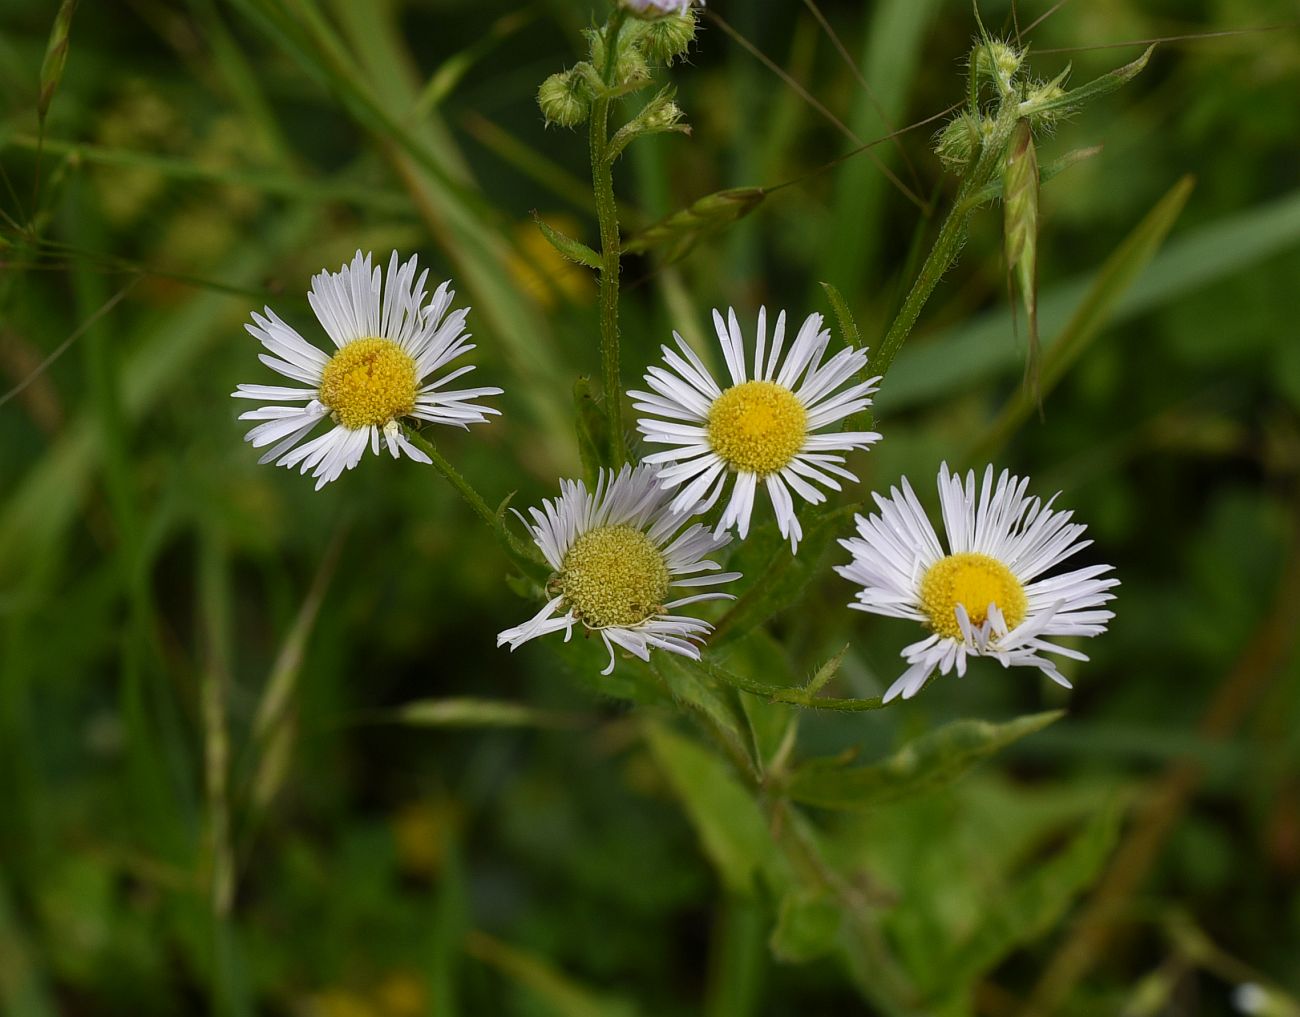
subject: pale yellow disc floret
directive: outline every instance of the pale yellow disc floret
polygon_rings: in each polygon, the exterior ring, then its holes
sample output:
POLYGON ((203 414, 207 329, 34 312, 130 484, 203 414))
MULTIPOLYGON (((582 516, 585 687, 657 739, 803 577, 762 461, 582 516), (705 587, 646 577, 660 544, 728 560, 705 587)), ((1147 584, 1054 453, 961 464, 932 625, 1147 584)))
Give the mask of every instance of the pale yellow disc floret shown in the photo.
POLYGON ((374 425, 381 426, 411 412, 414 407, 417 390, 416 366, 413 358, 391 339, 374 337, 355 340, 339 349, 323 370, 319 394, 320 401, 331 410, 336 419, 346 427, 354 430, 374 425))
POLYGON ((1013 629, 1024 620, 1028 607, 1023 585, 1003 563, 990 556, 973 552, 962 552, 943 558, 928 569, 922 578, 920 586, 920 606, 927 616, 932 630, 942 636, 961 640, 962 636, 955 610, 958 603, 964 606, 973 627, 978 628, 987 620, 989 603, 995 604, 1002 614, 1009 629, 1013 629))
POLYGON ((708 436, 711 447, 733 471, 755 473, 761 478, 779 471, 788 465, 803 446, 807 435, 807 413, 792 391, 776 382, 755 380, 742 383, 727 390, 712 403, 708 419, 708 436))
POLYGON ((584 624, 593 628, 636 625, 661 611, 669 589, 670 578, 664 555, 643 532, 627 524, 595 528, 579 536, 564 557, 560 572, 555 581, 567 604, 584 624))

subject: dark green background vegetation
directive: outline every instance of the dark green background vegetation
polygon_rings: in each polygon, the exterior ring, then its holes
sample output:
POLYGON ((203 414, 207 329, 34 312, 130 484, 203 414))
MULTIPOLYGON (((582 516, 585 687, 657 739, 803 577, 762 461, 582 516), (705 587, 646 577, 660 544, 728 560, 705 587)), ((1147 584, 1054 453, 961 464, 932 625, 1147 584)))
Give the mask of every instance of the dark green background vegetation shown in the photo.
MULTIPOLYGON (((506 584, 510 566, 487 532, 433 471, 373 457, 319 495, 297 474, 256 466, 228 394, 239 381, 271 381, 241 323, 265 302, 309 333, 308 276, 362 249, 416 251, 472 305, 480 383, 504 386, 502 421, 440 438, 442 451, 490 498, 533 504, 578 469, 569 391, 597 365, 594 287, 538 240, 530 210, 594 243, 582 134, 544 129, 532 97, 543 76, 581 59, 585 4, 441 0, 84 0, 38 158, 36 109, 53 0, 4 0, 0 16, 0 393, 31 380, 0 408, 0 1011, 17 1017, 257 1013, 327 1017, 869 1014, 871 972, 825 957, 793 964, 808 931, 786 927, 777 958, 768 944, 779 902, 711 862, 645 730, 691 732, 626 679, 599 680, 596 648, 532 644, 512 656, 494 648, 495 633, 536 610, 506 584), (516 727, 393 722, 403 703, 456 697, 508 701, 547 711, 516 727), (263 696, 277 674, 294 689, 279 712, 263 696)), ((943 936, 998 916, 969 966, 931 972, 955 994, 947 1014, 1023 1015, 1025 1000, 1056 996, 1047 1012, 1087 1016, 1229 1014, 1232 986, 1255 979, 1300 994, 1300 305, 1300 35, 1293 22, 1271 31, 1162 45, 1143 75, 1040 142, 1042 161, 1096 143, 1105 150, 1045 185, 1040 262, 1045 342, 1061 334, 1100 266, 1157 201, 1189 173, 1196 185, 1166 244, 1122 296, 1045 406, 996 450, 1044 496, 1060 488, 1123 581, 1111 632, 1091 642, 1073 694, 988 663, 881 713, 803 715, 799 752, 883 758, 905 739, 958 716, 998 720, 1062 706, 1069 714, 948 789, 856 815, 815 815, 842 885, 915 971, 939 959, 943 936), (1093 817, 1114 814, 1077 860, 1056 851, 1093 817), (1093 961, 1072 972, 1061 958, 1083 948, 1093 961)), ((643 141, 617 167, 629 230, 725 186, 781 184, 752 215, 669 266, 653 255, 625 263, 625 381, 633 381, 672 329, 707 338, 708 309, 733 304, 747 323, 761 304, 830 313, 819 281, 839 287, 875 346, 936 226, 861 153, 825 169, 836 156, 959 102, 974 18, 959 0, 825 0, 822 10, 878 97, 877 108, 804 3, 716 0, 725 23, 805 87, 821 113, 708 17, 691 61, 671 71, 695 134, 643 141)), ((1020 385, 1025 344, 1012 325, 997 209, 988 209, 885 382, 877 407, 884 443, 853 460, 867 493, 908 473, 928 498, 939 460, 959 463, 1020 385)), ((1037 71, 1085 80, 1139 55, 1131 40, 1280 25, 1297 14, 1289 0, 1076 0, 1031 32, 1037 71)), ((838 695, 875 696, 897 675, 910 626, 850 612, 832 547, 801 600, 740 650, 772 684, 795 683, 848 642, 838 695)), ((872 149, 919 197, 941 210, 952 188, 929 149, 934 122, 872 149)), ((989 27, 1014 31, 1006 4, 986 3, 989 27)), ((1022 2, 1021 27, 1051 5, 1022 2)))

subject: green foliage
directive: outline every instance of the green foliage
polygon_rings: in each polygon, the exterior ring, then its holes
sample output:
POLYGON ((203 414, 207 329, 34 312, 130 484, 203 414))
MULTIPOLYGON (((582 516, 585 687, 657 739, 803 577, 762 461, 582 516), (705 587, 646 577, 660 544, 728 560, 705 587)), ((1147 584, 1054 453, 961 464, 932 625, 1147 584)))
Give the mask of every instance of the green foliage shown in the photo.
POLYGON ((1208 1014, 1240 1004, 1296 1013, 1294 838, 1300 675, 1294 657, 1300 363, 1293 311, 1300 215, 1293 175, 1300 54, 1282 23, 1293 12, 1273 0, 1196 7, 1114 0, 1101 16, 1069 4, 953 6, 908 0, 731 5, 642 20, 610 5, 242 0, 114 5, 10 0, 0 12, 0 898, 0 1010, 21 1017, 266 1013, 324 1017, 876 1014, 905 1017, 1018 1013, 1064 968, 1061 1014, 1161 1014, 1194 997, 1208 1014), (675 329, 721 378, 707 310, 732 305, 747 322, 758 305, 833 319, 833 345, 873 348, 864 376, 885 375, 876 405, 843 425, 886 435, 845 464, 861 481, 802 511, 797 556, 761 504, 750 535, 718 554, 738 600, 690 607, 716 626, 697 659, 607 653, 581 625, 508 654, 495 637, 538 610, 551 572, 514 517, 571 478, 646 456, 624 397, 675 329), (882 702, 914 623, 851 613, 838 541, 902 472, 931 509, 933 465, 988 457, 1032 477, 1035 494, 1062 491, 1095 542, 1078 562, 1115 561, 1124 582, 1108 638, 1090 641, 1070 695, 987 659, 903 702, 882 702), (480 382, 506 389, 491 428, 409 430, 433 467, 372 459, 317 496, 297 473, 255 466, 227 393, 259 370, 243 322, 266 303, 315 341, 305 280, 360 249, 414 251, 470 305, 480 382), (1043 334, 1037 391, 1021 388, 1017 315, 1043 334), (1175 21, 1188 39, 1122 55, 1121 41, 1165 35, 1175 21), (1089 924, 1103 877, 1110 906, 1119 923, 1089 924))
POLYGON ((972 720, 955 721, 912 741, 884 761, 864 767, 846 767, 847 759, 837 758, 810 761, 796 768, 783 789, 795 800, 823 808, 846 810, 870 810, 881 803, 907 798, 948 785, 972 767, 1020 739, 1036 732, 1062 717, 1060 710, 1023 717, 1001 724, 972 720))

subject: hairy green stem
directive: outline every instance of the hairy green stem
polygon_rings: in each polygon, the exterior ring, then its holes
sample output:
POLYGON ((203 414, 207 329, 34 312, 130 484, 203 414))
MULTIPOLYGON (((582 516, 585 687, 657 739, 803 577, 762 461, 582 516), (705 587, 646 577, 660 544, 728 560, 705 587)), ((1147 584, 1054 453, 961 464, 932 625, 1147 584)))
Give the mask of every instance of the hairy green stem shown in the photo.
MULTIPOLYGON (((621 241, 618 220, 618 209, 614 191, 612 161, 608 159, 608 119, 612 99, 607 93, 596 97, 592 104, 590 116, 590 149, 593 189, 600 236, 601 262, 599 292, 602 380, 608 434, 610 466, 617 468, 627 460, 622 417, 622 394, 618 309, 621 263, 621 241)), ((624 16, 621 10, 615 13, 608 26, 605 39, 606 58, 601 78, 610 86, 617 56, 617 42, 624 16)))

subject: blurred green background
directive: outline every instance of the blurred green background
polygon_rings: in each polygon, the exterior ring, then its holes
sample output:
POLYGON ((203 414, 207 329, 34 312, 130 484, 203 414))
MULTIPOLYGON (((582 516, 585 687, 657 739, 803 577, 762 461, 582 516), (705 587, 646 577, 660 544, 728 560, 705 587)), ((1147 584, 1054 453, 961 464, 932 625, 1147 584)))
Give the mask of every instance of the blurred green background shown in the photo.
MULTIPOLYGON (((229 394, 239 381, 271 381, 241 323, 266 302, 312 336, 307 279, 363 250, 417 252, 471 304, 480 383, 502 385, 502 421, 440 438, 442 451, 491 499, 532 505, 578 469, 569 395, 575 377, 597 371, 594 285, 540 242, 530 210, 594 243, 583 134, 543 129, 533 96, 543 77, 580 59, 593 5, 493 0, 120 0, 81 3, 38 156, 36 113, 54 0, 4 0, 0 23, 0 390, 0 463, 0 1011, 22 1017, 222 1013, 329 1017, 871 1014, 870 971, 769 946, 778 902, 719 877, 640 726, 668 704, 627 705, 628 682, 598 679, 595 648, 531 644, 513 656, 494 648, 495 633, 536 610, 507 584, 509 565, 487 532, 431 470, 372 458, 319 495, 298 474, 256 466, 229 394), (396 722, 402 704, 469 696, 525 704, 517 726, 396 722)), ((897 952, 919 964, 941 936, 1015 900, 1001 947, 970 968, 959 1013, 1082 1015, 1227 1014, 1240 983, 1260 982, 1280 1015, 1300 988, 1300 305, 1300 39, 1293 0, 1079 0, 1028 31, 1037 72, 1083 81, 1139 55, 1131 40, 1279 26, 1271 30, 1162 45, 1143 75, 1040 143, 1043 163, 1083 145, 1105 149, 1044 186, 1041 273, 1044 341, 1061 333, 1110 253, 1180 178, 1196 178, 1185 210, 1145 272, 1126 288, 1048 402, 996 454, 1076 512, 1123 581, 1111 632, 1091 642, 1072 694, 990 664, 881 713, 805 715, 800 750, 884 756, 903 739, 956 716, 996 719, 1061 706, 1069 715, 955 786, 907 805, 817 819, 839 873, 897 952), (1089 863, 1045 877, 1044 855, 1112 806, 1124 823, 1089 863)), ((716 2, 690 61, 670 73, 695 134, 640 142, 615 177, 630 231, 721 187, 780 184, 752 215, 674 263, 630 257, 624 268, 625 381, 633 382, 672 330, 707 339, 709 308, 733 304, 748 323, 760 304, 829 312, 819 281, 839 287, 876 345, 953 189, 928 148, 938 120, 871 149, 922 205, 850 150, 959 102, 974 20, 958 0, 716 2)), ((877 418, 886 441, 853 461, 867 493, 908 473, 926 498, 939 460, 958 463, 1020 385, 1025 343, 1013 326, 996 209, 977 214, 969 243, 882 387, 877 418)), ((749 649, 785 684, 849 643, 839 694, 875 696, 896 676, 910 627, 850 612, 832 547, 800 603, 749 649)), ((1053 5, 982 3, 990 28, 1013 34, 1053 5)))

